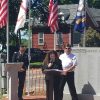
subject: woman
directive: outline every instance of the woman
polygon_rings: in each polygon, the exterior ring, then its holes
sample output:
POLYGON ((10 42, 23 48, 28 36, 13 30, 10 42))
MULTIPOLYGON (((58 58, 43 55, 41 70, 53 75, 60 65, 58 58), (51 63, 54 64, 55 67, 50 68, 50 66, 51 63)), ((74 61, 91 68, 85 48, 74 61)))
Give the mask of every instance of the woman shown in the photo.
MULTIPOLYGON (((49 51, 46 56, 43 62, 43 69, 57 69, 62 70, 62 67, 61 60, 60 60, 56 51, 52 50, 53 51, 49 51)), ((53 83, 54 96, 54 100, 59 100, 59 87, 60 79, 60 75, 56 75, 52 78, 54 78, 53 83)), ((45 76, 46 86, 47 91, 49 91, 48 89, 50 88, 48 86, 49 84, 48 76, 45 76)), ((48 100, 49 97, 48 92, 46 92, 47 94, 46 93, 47 99, 48 100)))

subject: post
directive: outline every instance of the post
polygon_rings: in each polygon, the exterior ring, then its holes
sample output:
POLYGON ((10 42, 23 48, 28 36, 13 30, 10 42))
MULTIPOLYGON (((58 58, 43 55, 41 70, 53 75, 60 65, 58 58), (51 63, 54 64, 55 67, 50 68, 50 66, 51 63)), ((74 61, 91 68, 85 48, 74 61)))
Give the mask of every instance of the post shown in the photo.
POLYGON ((71 21, 70 23, 70 28, 69 39, 69 44, 71 44, 71 21))
POLYGON ((85 39, 86 35, 86 28, 84 28, 83 40, 83 47, 87 46, 85 45, 86 37, 85 39))
MULTIPOLYGON (((86 26, 85 26, 84 30, 83 39, 83 47, 87 46, 86 45, 85 41, 86 43, 86 26)), ((84 0, 84 7, 85 19, 84 18, 85 22, 84 23, 86 24, 86 12, 87 0, 84 0)))
POLYGON ((29 78, 30 74, 30 61, 31 57, 30 59, 30 53, 31 41, 31 24, 30 26, 31 22, 31 18, 30 20, 31 14, 30 7, 31 3, 30 5, 31 2, 29 0, 29 22, 28 26, 29 32, 28 31, 29 36, 28 47, 28 58, 29 62, 28 69, 28 94, 29 96, 30 88, 30 76, 29 78))
POLYGON ((8 74, 9 78, 8 79, 9 87, 8 92, 9 92, 8 96, 9 100, 18 100, 18 93, 17 95, 18 87, 18 72, 22 66, 24 64, 22 63, 7 63, 5 69, 8 74))
MULTIPOLYGON (((7 2, 8 6, 7 7, 8 10, 7 15, 7 21, 6 34, 7 32, 6 36, 7 40, 6 44, 7 48, 7 64, 9 61, 9 0, 7 2)), ((7 75, 7 96, 9 94, 8 89, 9 89, 8 84, 9 86, 8 81, 8 72, 7 75)))
POLYGON ((56 32, 54 32, 54 50, 56 50, 56 32))

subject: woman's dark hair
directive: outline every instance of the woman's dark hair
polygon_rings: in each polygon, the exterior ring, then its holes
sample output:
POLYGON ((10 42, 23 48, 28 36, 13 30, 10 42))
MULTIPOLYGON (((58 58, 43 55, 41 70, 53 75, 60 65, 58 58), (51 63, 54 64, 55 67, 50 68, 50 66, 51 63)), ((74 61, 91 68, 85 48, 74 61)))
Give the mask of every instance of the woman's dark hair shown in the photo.
POLYGON ((60 58, 58 56, 58 55, 57 51, 52 50, 48 52, 43 62, 43 65, 47 65, 49 63, 50 59, 50 55, 53 54, 54 54, 56 59, 60 58))

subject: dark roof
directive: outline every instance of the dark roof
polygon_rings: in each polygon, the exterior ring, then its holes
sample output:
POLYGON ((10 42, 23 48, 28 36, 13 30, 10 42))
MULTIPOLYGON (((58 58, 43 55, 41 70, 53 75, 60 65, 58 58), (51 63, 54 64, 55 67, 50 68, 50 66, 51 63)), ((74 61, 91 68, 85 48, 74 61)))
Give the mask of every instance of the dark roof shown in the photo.
POLYGON ((92 8, 90 8, 91 11, 93 15, 93 18, 98 22, 100 22, 100 9, 92 8))
MULTIPOLYGON (((68 15, 70 15, 68 21, 67 19, 67 23, 73 23, 74 19, 75 19, 78 6, 78 4, 70 4, 68 5, 59 5, 58 7, 60 12, 64 13, 66 15, 70 14, 68 15)), ((86 6, 86 11, 89 16, 96 27, 99 27, 100 26, 98 22, 100 22, 100 9, 92 8, 90 8, 86 6)))
MULTIPOLYGON (((69 4, 65 5, 59 5, 58 7, 59 11, 58 9, 59 13, 60 14, 58 15, 63 14, 66 19, 67 17, 66 23, 61 23, 63 24, 60 23, 59 25, 60 27, 58 31, 68 32, 69 30, 68 24, 72 24, 73 23, 76 16, 78 5, 79 4, 69 4)), ((90 8, 86 6, 86 11, 90 18, 96 28, 99 28, 100 26, 100 9, 92 8, 90 8)), ((40 26, 40 22, 39 24, 33 27, 32 31, 35 32, 50 32, 50 28, 46 25, 42 24, 44 25, 40 26)), ((38 24, 38 19, 37 22, 38 24)))
POLYGON ((66 17, 68 14, 70 15, 67 21, 68 25, 69 23, 73 23, 74 18, 75 20, 77 10, 78 4, 70 4, 68 5, 60 5, 58 6, 59 10, 59 13, 62 12, 65 14, 66 17))
MULTIPOLYGON (((47 33, 51 33, 50 28, 47 26, 37 26, 33 27, 32 31, 33 35, 35 33, 42 32, 47 33)), ((65 23, 66 24, 63 23, 61 24, 59 24, 59 28, 58 32, 60 32, 69 33, 70 29, 68 25, 65 23)))

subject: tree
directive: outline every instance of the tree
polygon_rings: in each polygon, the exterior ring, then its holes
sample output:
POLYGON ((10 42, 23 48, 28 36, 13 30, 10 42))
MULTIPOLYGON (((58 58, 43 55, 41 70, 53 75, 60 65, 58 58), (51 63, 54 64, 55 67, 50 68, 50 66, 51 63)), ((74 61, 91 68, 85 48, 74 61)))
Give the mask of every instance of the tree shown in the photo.
POLYGON ((2 48, 5 48, 6 44, 6 37, 5 32, 6 34, 5 28, 1 29, 0 30, 0 44, 4 45, 3 46, 2 48))
MULTIPOLYGON (((11 45, 15 45, 16 43, 14 42, 19 42, 15 40, 18 40, 17 35, 14 34, 13 31, 14 33, 14 29, 16 22, 17 18, 19 9, 19 6, 21 2, 21 0, 9 0, 9 38, 10 42, 9 40, 10 44, 11 45)), ((6 27, 2 27, 4 28, 0 29, 0 42, 3 46, 4 49, 6 45, 6 27)))
POLYGON ((79 2, 79 0, 58 0, 58 3, 61 4, 75 4, 79 2))
MULTIPOLYGON (((100 33, 99 33, 95 30, 93 28, 89 27, 86 32, 86 37, 85 35, 86 41, 85 40, 86 47, 100 47, 100 33)), ((83 41, 83 36, 81 39, 81 44, 80 42, 81 46, 83 41)))
POLYGON ((10 30, 14 30, 15 25, 16 23, 19 10, 20 6, 22 0, 9 0, 9 25, 11 26, 10 29, 10 30))
MULTIPOLYGON (((11 43, 9 44, 13 45, 11 44, 15 45, 15 42, 14 41, 18 39, 17 35, 15 35, 14 34, 15 38, 11 38, 13 37, 14 31, 14 30, 16 23, 17 19, 20 6, 22 0, 9 0, 9 32, 11 37, 10 40, 11 43)), ((32 7, 35 9, 31 9, 32 13, 32 17, 37 17, 37 16, 41 17, 41 21, 44 25, 45 20, 47 23, 48 12, 48 8, 49 0, 35 0, 37 3, 37 1, 40 2, 40 1, 43 3, 39 3, 41 4, 36 6, 38 7, 32 7)), ((1 29, 0 30, 0 44, 1 42, 4 46, 6 43, 6 29, 5 27, 1 29)), ((78 5, 79 0, 58 0, 58 5, 69 4, 75 4, 77 3, 78 5)), ((88 4, 92 7, 92 6, 94 7, 98 7, 100 8, 99 4, 100 6, 100 0, 88 0, 88 4)))
POLYGON ((28 40, 26 39, 22 39, 21 45, 22 44, 26 46, 28 46, 28 40))
POLYGON ((88 3, 89 7, 100 8, 100 0, 88 0, 88 3))
POLYGON ((100 0, 95 0, 94 5, 95 8, 99 8, 100 10, 100 0))

